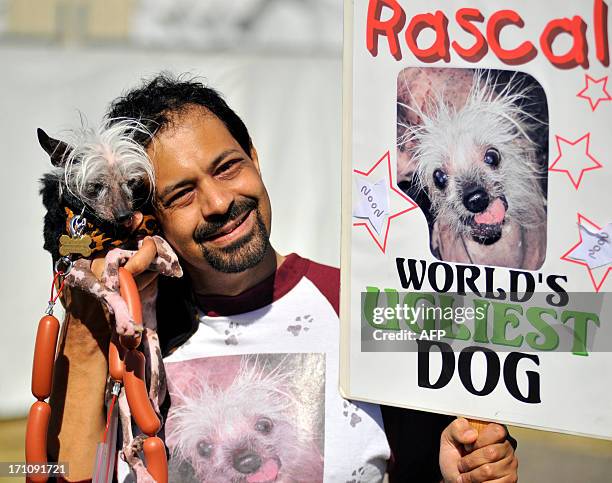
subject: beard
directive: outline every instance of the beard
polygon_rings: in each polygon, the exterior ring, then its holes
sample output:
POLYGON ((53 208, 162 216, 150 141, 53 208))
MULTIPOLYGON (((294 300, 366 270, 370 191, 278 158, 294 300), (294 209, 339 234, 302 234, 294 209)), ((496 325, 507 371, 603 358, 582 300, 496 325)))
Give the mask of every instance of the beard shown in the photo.
POLYGON ((221 273, 239 273, 255 266, 263 260, 270 246, 269 237, 257 201, 251 198, 244 198, 233 203, 227 213, 218 216, 213 220, 208 221, 198 226, 193 235, 194 241, 199 245, 203 257, 210 266, 221 273), (241 238, 224 247, 211 247, 206 245, 207 239, 213 236, 229 222, 240 217, 253 210, 255 211, 255 222, 253 230, 241 238))

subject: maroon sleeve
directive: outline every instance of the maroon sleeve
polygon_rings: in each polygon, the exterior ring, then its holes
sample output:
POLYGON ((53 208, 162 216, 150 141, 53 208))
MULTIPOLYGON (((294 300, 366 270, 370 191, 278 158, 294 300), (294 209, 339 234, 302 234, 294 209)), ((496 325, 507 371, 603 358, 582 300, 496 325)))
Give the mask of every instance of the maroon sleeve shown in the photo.
POLYGON ((340 281, 340 269, 310 261, 304 276, 312 282, 327 299, 334 309, 337 315, 339 315, 340 281))

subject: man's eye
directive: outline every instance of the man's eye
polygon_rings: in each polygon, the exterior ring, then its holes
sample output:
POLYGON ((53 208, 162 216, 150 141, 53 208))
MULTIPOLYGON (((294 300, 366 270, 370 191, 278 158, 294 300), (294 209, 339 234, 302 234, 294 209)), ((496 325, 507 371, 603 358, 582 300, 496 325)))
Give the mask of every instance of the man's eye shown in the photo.
POLYGON ((176 193, 169 198, 166 203, 167 206, 171 205, 180 200, 187 195, 190 191, 191 190, 186 189, 176 193))
POLYGON ((232 172, 238 168, 241 160, 237 159, 233 160, 231 160, 226 162, 219 166, 217 170, 218 175, 219 174, 225 174, 231 172, 232 172))

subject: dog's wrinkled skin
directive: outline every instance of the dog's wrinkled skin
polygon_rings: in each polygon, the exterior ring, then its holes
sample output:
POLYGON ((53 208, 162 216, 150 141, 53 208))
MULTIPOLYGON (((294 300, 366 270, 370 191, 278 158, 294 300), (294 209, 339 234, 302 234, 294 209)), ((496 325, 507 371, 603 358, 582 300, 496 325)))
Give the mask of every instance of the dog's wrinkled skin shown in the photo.
POLYGON ((535 122, 518 103, 529 95, 529 89, 511 89, 512 78, 507 85, 498 85, 493 75, 459 69, 407 69, 398 77, 398 182, 405 181, 417 192, 426 193, 431 231, 431 249, 440 259, 453 262, 492 265, 535 270, 544 262, 546 243, 546 202, 541 185, 542 173, 530 134, 535 122))
MULTIPOLYGON (((142 306, 143 328, 143 346, 147 367, 147 379, 149 383, 149 398, 156 413, 160 415, 160 406, 166 393, 166 380, 157 330, 157 320, 155 306, 157 295, 157 283, 151 283, 146 289, 140 292, 142 306)), ((68 276, 74 278, 72 285, 83 284, 83 289, 88 290, 92 287, 97 287, 91 293, 106 304, 111 313, 123 312, 129 316, 127 306, 119 294, 119 269, 137 252, 133 250, 115 249, 108 252, 105 259, 100 283, 91 270, 91 261, 83 259, 79 261, 81 266, 75 266, 68 276), (89 280, 93 276, 95 281, 89 280)), ((142 436, 134 438, 131 423, 131 414, 123 387, 119 396, 119 412, 123 434, 123 454, 125 459, 136 474, 138 482, 152 483, 154 481, 147 471, 139 456, 142 446, 142 436)), ((171 277, 182 277, 182 271, 177 255, 166 241, 158 236, 151 237, 156 246, 156 255, 147 269, 171 277)), ((129 331, 120 332, 117 322, 117 332, 125 334, 129 331)), ((146 239, 139 242, 140 248, 146 239)))
POLYGON ((134 439, 131 427, 132 422, 131 415, 124 387, 122 387, 118 398, 119 412, 119 417, 121 424, 124 444, 121 456, 128 464, 134 473, 136 482, 141 483, 155 483, 154 479, 147 470, 145 465, 139 455, 143 449, 143 443, 146 436, 141 434, 134 439))
MULTIPOLYGON (((45 248, 51 252, 54 262, 60 258, 58 239, 66 232, 66 207, 76 214, 85 214, 88 223, 99 229, 111 227, 107 235, 122 233, 117 239, 117 245, 141 249, 145 243, 149 247, 152 260, 147 269, 169 277, 182 277, 182 271, 176 254, 167 242, 157 235, 138 240, 138 230, 144 222, 143 214, 137 209, 154 192, 154 178, 152 165, 144 149, 133 138, 136 132, 144 133, 144 129, 136 120, 109 120, 96 131, 85 127, 73 131, 74 142, 70 144, 51 138, 42 130, 38 130, 39 142, 50 157, 54 169, 42 178, 43 202, 48 211, 45 217, 45 248)), ((146 369, 149 386, 149 397, 156 412, 160 414, 159 408, 166 393, 166 381, 158 335, 155 305, 157 296, 157 282, 150 283, 141 293, 143 327, 136 326, 119 291, 119 270, 137 251, 117 248, 108 251, 103 258, 79 258, 74 261, 64 280, 67 286, 84 292, 91 295, 100 302, 108 319, 114 322, 114 333, 111 337, 117 340, 117 335, 133 336, 138 331, 143 331, 143 347, 147 365, 146 369)), ((123 455, 136 474, 139 482, 153 482, 139 456, 142 449, 142 437, 132 438, 131 415, 123 388, 118 397, 124 440, 123 455)), ((61 428, 54 420, 54 433, 61 428)), ((65 320, 72 320, 73 314, 68 313, 65 320)), ((106 396, 107 403, 110 396, 108 385, 106 396)), ((54 395, 60 392, 60 388, 54 388, 54 395)))
MULTIPOLYGON (((144 334, 143 345, 145 356, 150 368, 150 380, 149 395, 155 410, 159 414, 159 407, 165 394, 165 379, 157 329, 157 322, 155 306, 157 295, 157 284, 152 284, 145 290, 141 291, 141 297, 144 334)), ((158 253, 148 269, 156 272, 169 277, 182 277, 182 271, 177 256, 168 243, 162 238, 156 235, 152 237, 158 253)), ((118 269, 137 252, 136 251, 117 249, 109 251, 105 260, 105 267, 102 279, 105 288, 103 290, 108 293, 117 295, 119 290, 118 269)), ((120 297, 121 303, 125 306, 125 301, 120 297)), ((142 241, 138 243, 142 246, 142 241)))
MULTIPOLYGON (((144 132, 144 128, 136 121, 120 120, 112 124, 112 120, 104 123, 96 130, 84 126, 70 132, 73 140, 70 144, 50 137, 40 128, 37 133, 40 145, 48 154, 54 169, 41 178, 43 202, 47 210, 44 229, 45 241, 44 247, 51 252, 54 262, 60 257, 58 239, 66 233, 66 208, 70 208, 76 214, 85 213, 85 219, 95 225, 103 223, 107 226, 121 227, 121 231, 129 236, 130 228, 134 228, 143 217, 137 210, 139 204, 153 193, 154 179, 153 168, 143 148, 133 138, 136 132, 144 132)), ((98 280, 91 270, 91 260, 78 258, 65 280, 68 285, 84 290, 102 301, 114 316, 118 334, 130 336, 135 334, 135 326, 128 313, 126 305, 116 290, 108 288, 108 283, 98 280)), ((105 273, 114 267, 114 260, 107 259, 108 267, 105 273)), ((106 276, 113 281, 113 273, 106 276)))

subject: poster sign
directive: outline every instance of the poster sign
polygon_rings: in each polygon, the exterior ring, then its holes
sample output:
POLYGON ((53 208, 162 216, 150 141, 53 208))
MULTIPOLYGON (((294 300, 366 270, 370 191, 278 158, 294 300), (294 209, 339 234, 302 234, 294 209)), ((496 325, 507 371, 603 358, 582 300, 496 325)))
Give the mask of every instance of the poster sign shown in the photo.
POLYGON ((478 0, 357 0, 345 2, 344 109, 341 391, 350 398, 555 431, 612 439, 612 309, 610 296, 612 257, 612 135, 612 92, 608 3, 604 0, 540 2, 517 0, 501 2, 478 0))

